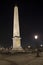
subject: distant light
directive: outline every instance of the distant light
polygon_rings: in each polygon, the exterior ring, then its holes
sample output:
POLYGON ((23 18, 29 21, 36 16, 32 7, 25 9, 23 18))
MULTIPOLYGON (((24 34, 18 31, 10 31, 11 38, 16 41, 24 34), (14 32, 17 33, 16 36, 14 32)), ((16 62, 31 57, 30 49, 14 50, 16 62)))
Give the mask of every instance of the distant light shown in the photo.
POLYGON ((34 38, 37 39, 38 39, 38 35, 35 35, 34 38))
POLYGON ((29 49, 31 46, 28 46, 29 49))
POLYGON ((42 47, 43 45, 41 44, 40 46, 42 47))

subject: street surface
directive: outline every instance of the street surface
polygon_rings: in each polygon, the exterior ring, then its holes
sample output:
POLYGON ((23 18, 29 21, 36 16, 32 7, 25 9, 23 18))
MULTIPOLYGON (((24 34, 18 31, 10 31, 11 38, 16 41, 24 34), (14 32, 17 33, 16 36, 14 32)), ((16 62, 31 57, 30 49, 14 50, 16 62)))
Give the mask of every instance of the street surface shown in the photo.
POLYGON ((36 57, 36 54, 18 54, 12 55, 0 54, 0 65, 43 65, 43 51, 41 54, 40 52, 40 57, 36 57))

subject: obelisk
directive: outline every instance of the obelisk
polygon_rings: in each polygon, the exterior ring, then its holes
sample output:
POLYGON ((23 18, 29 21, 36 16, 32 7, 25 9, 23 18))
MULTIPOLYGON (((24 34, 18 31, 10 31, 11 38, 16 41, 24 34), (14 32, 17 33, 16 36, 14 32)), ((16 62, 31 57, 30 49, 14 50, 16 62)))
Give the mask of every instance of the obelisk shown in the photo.
POLYGON ((14 12, 13 25, 13 50, 19 50, 17 51, 22 50, 21 43, 20 31, 19 24, 19 13, 18 15, 19 11, 18 13, 18 7, 16 5, 14 8, 14 12))

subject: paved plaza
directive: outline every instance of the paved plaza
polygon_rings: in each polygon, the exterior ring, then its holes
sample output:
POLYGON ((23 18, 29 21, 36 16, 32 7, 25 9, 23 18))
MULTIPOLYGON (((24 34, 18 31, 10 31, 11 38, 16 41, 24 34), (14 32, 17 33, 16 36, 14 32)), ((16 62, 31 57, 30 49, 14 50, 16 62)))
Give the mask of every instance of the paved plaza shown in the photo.
POLYGON ((0 54, 0 65, 43 65, 43 53, 40 53, 40 57, 36 57, 36 54, 18 54, 12 55, 0 54))

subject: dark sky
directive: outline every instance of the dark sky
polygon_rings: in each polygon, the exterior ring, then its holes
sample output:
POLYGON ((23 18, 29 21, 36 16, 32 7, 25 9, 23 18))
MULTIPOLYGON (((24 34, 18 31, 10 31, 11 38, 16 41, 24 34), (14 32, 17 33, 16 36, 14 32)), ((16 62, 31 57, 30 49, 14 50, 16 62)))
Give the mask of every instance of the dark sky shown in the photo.
POLYGON ((22 45, 29 44, 27 43, 31 40, 32 41, 34 37, 34 34, 38 34, 40 38, 41 41, 43 41, 43 4, 42 0, 37 1, 39 0, 28 0, 30 1, 26 0, 27 1, 23 0, 0 0, 0 43, 1 45, 5 45, 6 46, 7 45, 8 46, 12 44, 12 40, 11 37, 12 39, 13 27, 13 9, 16 4, 18 5, 19 11, 19 18, 20 26, 20 30, 22 41, 22 45))

